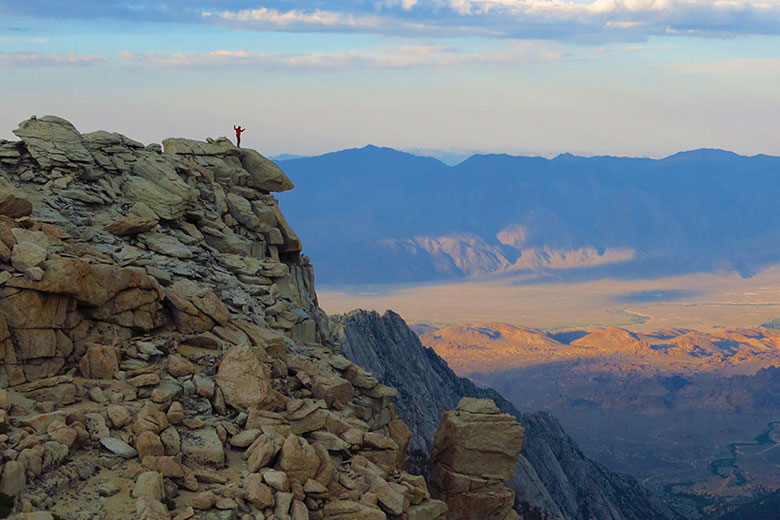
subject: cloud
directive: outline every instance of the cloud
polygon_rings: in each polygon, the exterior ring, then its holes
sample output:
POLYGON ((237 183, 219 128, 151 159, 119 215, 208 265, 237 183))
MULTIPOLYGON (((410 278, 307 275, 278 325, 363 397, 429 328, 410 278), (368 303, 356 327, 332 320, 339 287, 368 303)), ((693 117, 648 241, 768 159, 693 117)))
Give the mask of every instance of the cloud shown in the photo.
POLYGON ((779 3, 775 0, 594 0, 583 2, 560 0, 449 0, 450 8, 463 15, 478 15, 494 12, 515 15, 534 15, 562 19, 609 15, 614 16, 645 16, 649 13, 661 13, 665 16, 674 17, 674 13, 688 10, 707 11, 720 13, 753 11, 762 12, 777 10, 779 3))
POLYGON ((240 28, 259 30, 372 32, 386 34, 423 35, 449 35, 478 34, 508 38, 625 40, 642 39, 652 35, 694 35, 727 36, 742 34, 780 34, 780 0, 456 0, 379 0, 372 10, 361 10, 359 2, 334 10, 306 9, 286 10, 267 7, 257 9, 204 11, 203 20, 214 23, 227 23, 240 28))
POLYGON ((49 41, 49 39, 45 37, 30 37, 8 36, 0 36, 0 42, 6 43, 11 42, 39 43, 45 43, 49 41))
POLYGON ((107 61, 108 57, 104 56, 84 55, 78 55, 71 53, 48 53, 26 52, 0 52, 0 67, 27 67, 50 66, 84 66, 107 61))
POLYGON ((655 35, 697 36, 780 35, 780 0, 328 0, 300 0, 291 9, 289 0, 201 0, 197 5, 187 0, 133 0, 85 0, 81 2, 52 2, 45 0, 6 0, 0 4, 0 14, 23 15, 52 18, 112 18, 135 21, 169 21, 226 25, 247 30, 303 32, 356 32, 423 37, 477 34, 500 38, 520 38, 602 42, 607 41, 637 41, 655 35))
POLYGON ((382 2, 377 4, 377 8, 391 8, 395 7, 400 6, 403 11, 409 11, 418 4, 418 0, 383 0, 382 2))
POLYGON ((205 20, 216 19, 230 23, 253 27, 270 29, 275 28, 287 29, 302 28, 327 28, 354 29, 358 28, 376 30, 381 28, 381 18, 374 16, 358 15, 350 13, 316 10, 306 12, 300 10, 280 11, 263 7, 264 8, 236 11, 222 11, 217 13, 207 12, 201 13, 205 20))
POLYGON ((144 65, 170 67, 216 67, 239 66, 272 69, 305 70, 382 69, 455 67, 469 65, 550 61, 565 59, 564 53, 528 43, 523 44, 517 43, 505 51, 492 53, 460 53, 454 48, 438 44, 391 47, 381 47, 368 51, 351 50, 328 53, 273 54, 236 50, 219 50, 203 53, 183 53, 179 54, 161 53, 151 54, 122 51, 117 55, 122 59, 144 65))
POLYGON ((678 45, 674 44, 667 44, 665 45, 635 45, 613 46, 606 46, 594 48, 593 52, 598 54, 615 53, 621 52, 624 53, 632 53, 653 52, 666 50, 670 50, 678 48, 678 45))
POLYGON ((476 24, 460 24, 458 18, 454 15, 430 19, 415 12, 409 13, 418 4, 417 0, 388 0, 377 3, 374 10, 369 12, 357 11, 353 12, 315 9, 280 10, 266 7, 241 10, 206 10, 201 13, 202 21, 229 26, 240 29, 264 31, 313 32, 369 33, 386 35, 423 36, 491 35, 493 30, 476 24))
MULTIPOLYGON (((200 10, 193 7, 188 0, 169 0, 162 2, 155 0, 136 0, 132 2, 125 0, 84 0, 74 1, 30 0, 3 0, 0 4, 0 18, 4 15, 11 15, 32 16, 53 19, 102 19, 106 18, 133 21, 167 21, 191 19, 199 16, 200 10)), ((225 3, 217 0, 211 0, 211 3, 225 3)))
POLYGON ((666 29, 677 30, 695 29, 701 32, 720 32, 733 30, 739 32, 780 34, 780 0, 592 0, 583 2, 562 0, 449 0, 449 6, 461 15, 469 18, 485 17, 502 18, 519 22, 526 21, 549 22, 572 22, 579 25, 600 27, 607 29, 639 30, 649 32, 666 32, 666 29))

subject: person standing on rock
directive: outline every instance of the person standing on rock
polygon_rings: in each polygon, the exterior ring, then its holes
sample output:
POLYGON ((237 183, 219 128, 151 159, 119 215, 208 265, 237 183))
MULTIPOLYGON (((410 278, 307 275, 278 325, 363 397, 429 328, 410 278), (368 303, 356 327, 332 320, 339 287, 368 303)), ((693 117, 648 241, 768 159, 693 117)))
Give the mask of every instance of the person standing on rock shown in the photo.
POLYGON ((237 146, 240 147, 241 138, 241 134, 247 129, 241 127, 240 125, 236 126, 234 124, 234 128, 237 142, 237 146))

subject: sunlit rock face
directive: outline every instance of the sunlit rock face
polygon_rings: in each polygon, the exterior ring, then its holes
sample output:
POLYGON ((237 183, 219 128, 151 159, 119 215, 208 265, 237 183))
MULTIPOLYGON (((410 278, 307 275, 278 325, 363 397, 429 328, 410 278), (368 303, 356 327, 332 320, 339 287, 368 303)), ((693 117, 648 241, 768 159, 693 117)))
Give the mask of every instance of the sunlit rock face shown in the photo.
POLYGON ((0 490, 13 518, 222 519, 403 519, 434 520, 445 514, 446 504, 431 498, 425 481, 402 470, 410 433, 390 401, 397 392, 334 351, 327 317, 317 304, 313 269, 271 192, 290 190, 294 185, 276 165, 253 150, 238 149, 225 139, 198 141, 175 139, 147 146, 119 134, 101 131, 83 135, 65 119, 48 116, 24 121, 15 132, 22 141, 0 141, 0 452, 0 490))
POLYGON ((434 438, 431 457, 433 462, 430 481, 433 496, 446 502, 449 510, 448 518, 452 520, 469 520, 478 518, 488 520, 509 520, 519 518, 513 509, 515 493, 503 484, 513 476, 516 463, 523 445, 524 431, 511 415, 501 413, 492 400, 486 399, 463 398, 459 403, 457 409, 444 414, 434 438))

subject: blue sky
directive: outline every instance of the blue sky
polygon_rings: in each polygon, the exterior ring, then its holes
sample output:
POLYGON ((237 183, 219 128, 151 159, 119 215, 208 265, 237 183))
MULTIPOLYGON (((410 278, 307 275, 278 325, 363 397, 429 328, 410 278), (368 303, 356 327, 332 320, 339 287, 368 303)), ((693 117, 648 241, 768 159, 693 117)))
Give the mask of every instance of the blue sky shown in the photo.
POLYGON ((747 154, 780 154, 780 0, 442 0, 230 1, 112 1, 0 0, 0 83, 3 87, 0 109, 0 138, 9 138, 17 123, 33 114, 53 113, 71 119, 81 130, 112 129, 150 143, 175 134, 198 138, 229 134, 234 122, 246 126, 245 142, 267 154, 314 154, 371 143, 405 149, 473 150, 552 155, 560 152, 661 156, 685 149, 716 146, 747 154))

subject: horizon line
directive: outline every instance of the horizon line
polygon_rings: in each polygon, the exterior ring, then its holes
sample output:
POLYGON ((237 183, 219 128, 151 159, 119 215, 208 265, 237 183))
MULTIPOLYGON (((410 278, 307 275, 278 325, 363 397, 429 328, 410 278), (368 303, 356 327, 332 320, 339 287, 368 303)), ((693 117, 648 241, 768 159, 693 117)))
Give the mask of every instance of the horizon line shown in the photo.
POLYGON ((354 152, 374 149, 390 151, 414 157, 435 160, 449 167, 455 167, 477 157, 498 157, 553 160, 564 158, 596 159, 600 158, 617 159, 629 159, 659 161, 665 160, 679 155, 700 152, 713 152, 733 155, 738 157, 749 158, 767 157, 780 159, 780 155, 775 155, 767 153, 760 153, 748 155, 717 147, 705 147, 682 150, 665 155, 613 155, 609 153, 594 153, 590 155, 585 151, 565 152, 551 152, 547 154, 531 152, 527 153, 519 152, 520 153, 482 150, 438 149, 396 148, 368 143, 362 146, 356 146, 313 155, 301 155, 289 153, 276 154, 268 157, 276 162, 285 162, 306 159, 315 159, 346 152, 354 152), (449 162, 442 159, 448 155, 463 158, 455 162, 449 162))

